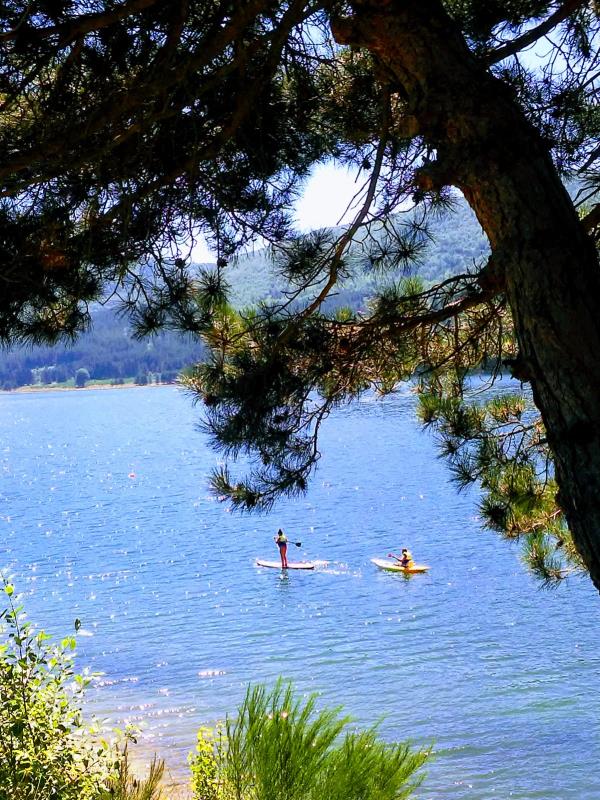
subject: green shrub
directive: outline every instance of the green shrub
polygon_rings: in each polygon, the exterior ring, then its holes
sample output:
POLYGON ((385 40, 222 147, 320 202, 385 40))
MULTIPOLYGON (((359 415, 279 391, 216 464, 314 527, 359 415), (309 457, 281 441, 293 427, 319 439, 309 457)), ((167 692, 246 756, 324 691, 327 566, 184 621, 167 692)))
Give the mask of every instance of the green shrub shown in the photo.
POLYGON ((314 694, 305 701, 295 699, 291 685, 280 680, 270 692, 263 686, 249 687, 236 719, 227 718, 223 743, 201 732, 198 754, 192 758, 193 787, 196 800, 333 800, 398 800, 409 797, 421 780, 414 775, 427 758, 428 752, 409 749, 407 744, 389 744, 379 739, 375 728, 361 733, 345 731, 350 720, 339 716, 339 709, 317 711, 314 694))
POLYGON ((0 631, 5 635, 0 647, 0 797, 12 800, 94 800, 111 771, 115 769, 115 754, 106 742, 98 742, 98 736, 84 726, 81 711, 82 694, 90 679, 76 674, 73 667, 75 637, 67 637, 58 645, 52 645, 49 636, 42 631, 36 632, 23 617, 22 607, 13 603, 13 586, 3 577, 0 584, 8 601, 7 608, 0 612, 0 631))
POLYGON ((388 744, 378 739, 375 728, 363 732, 346 734, 342 744, 331 752, 326 768, 319 777, 312 797, 330 800, 396 800, 409 797, 423 778, 413 778, 414 773, 421 767, 427 757, 428 753, 421 751, 412 752, 407 744, 388 744))
POLYGON ((90 374, 88 370, 84 368, 81 368, 76 371, 75 376, 75 386, 78 388, 84 388, 86 384, 90 379, 90 374))
POLYGON ((224 800, 226 793, 223 783, 223 754, 221 732, 220 728, 216 734, 208 728, 203 727, 198 732, 196 749, 194 753, 190 754, 189 761, 192 776, 191 781, 193 794, 196 800, 224 800))

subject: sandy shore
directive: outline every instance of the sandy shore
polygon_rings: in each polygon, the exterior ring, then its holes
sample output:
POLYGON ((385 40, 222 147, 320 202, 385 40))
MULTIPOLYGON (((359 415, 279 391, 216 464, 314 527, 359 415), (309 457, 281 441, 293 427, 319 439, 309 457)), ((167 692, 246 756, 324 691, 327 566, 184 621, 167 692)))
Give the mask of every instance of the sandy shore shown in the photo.
MULTIPOLYGON (((189 781, 189 778, 184 778, 179 775, 172 774, 166 765, 162 783, 163 793, 163 800, 192 800, 193 796, 189 781)), ((150 764, 154 755, 143 743, 139 745, 131 744, 128 747, 128 753, 129 761, 132 773, 142 781, 148 775, 150 764)))

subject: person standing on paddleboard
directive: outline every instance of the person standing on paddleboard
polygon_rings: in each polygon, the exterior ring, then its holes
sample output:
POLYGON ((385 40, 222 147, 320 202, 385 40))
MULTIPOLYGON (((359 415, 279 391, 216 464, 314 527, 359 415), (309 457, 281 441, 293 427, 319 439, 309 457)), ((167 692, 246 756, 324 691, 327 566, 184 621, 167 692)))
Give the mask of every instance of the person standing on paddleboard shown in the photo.
POLYGON ((287 545, 288 539, 280 527, 274 539, 279 549, 280 556, 282 569, 288 569, 287 556, 287 545))

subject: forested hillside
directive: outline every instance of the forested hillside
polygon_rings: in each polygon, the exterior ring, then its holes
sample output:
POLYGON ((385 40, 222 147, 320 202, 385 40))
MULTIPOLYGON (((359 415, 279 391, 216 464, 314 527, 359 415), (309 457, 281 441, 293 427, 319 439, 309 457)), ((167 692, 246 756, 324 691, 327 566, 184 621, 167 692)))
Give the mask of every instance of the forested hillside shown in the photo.
MULTIPOLYGON (((0 389, 9 390, 27 385, 74 384, 78 370, 86 370, 91 381, 107 381, 115 384, 133 380, 138 383, 157 382, 173 382, 182 369, 200 359, 202 352, 201 344, 189 337, 167 332, 142 340, 135 339, 126 320, 118 315, 115 307, 99 306, 93 314, 93 327, 72 345, 22 347, 0 352, 0 389)), ((464 201, 459 201, 455 211, 440 216, 431 227, 432 238, 423 254, 421 263, 413 267, 411 273, 430 283, 465 270, 488 253, 487 242, 474 215, 464 201)), ((227 280, 231 287, 231 301, 237 307, 247 307, 261 300, 276 300, 281 298, 285 282, 277 276, 275 267, 266 250, 257 250, 253 253, 240 256, 227 270, 227 280)), ((364 308, 368 299, 375 291, 376 281, 381 287, 381 275, 360 262, 360 253, 356 252, 354 273, 326 303, 325 309, 343 305, 358 309, 364 308)), ((390 272, 389 281, 395 280, 399 274, 390 272)))
POLYGON ((74 383, 80 370, 79 380, 105 381, 117 384, 132 380, 140 385, 150 382, 175 382, 179 370, 200 358, 203 348, 198 342, 184 336, 167 332, 142 340, 135 339, 127 322, 118 316, 114 307, 99 307, 94 313, 92 329, 84 334, 72 345, 21 347, 0 353, 0 388, 7 390, 30 384, 39 385, 74 383))

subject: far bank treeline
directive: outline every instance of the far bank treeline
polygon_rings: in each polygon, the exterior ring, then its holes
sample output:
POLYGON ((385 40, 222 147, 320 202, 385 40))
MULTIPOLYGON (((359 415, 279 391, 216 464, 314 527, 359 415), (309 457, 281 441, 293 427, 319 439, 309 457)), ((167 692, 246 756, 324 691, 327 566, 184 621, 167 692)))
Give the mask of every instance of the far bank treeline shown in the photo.
POLYGON ((114 309, 99 307, 93 315, 93 326, 91 330, 80 336, 73 345, 20 347, 0 352, 0 390, 10 390, 29 385, 49 386, 53 384, 84 383, 88 380, 119 384, 132 380, 138 384, 175 382, 178 373, 186 366, 201 359, 203 349, 198 340, 168 331, 144 340, 135 338, 129 325, 117 315, 114 309))

